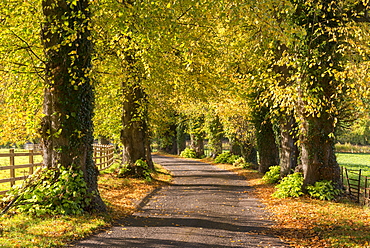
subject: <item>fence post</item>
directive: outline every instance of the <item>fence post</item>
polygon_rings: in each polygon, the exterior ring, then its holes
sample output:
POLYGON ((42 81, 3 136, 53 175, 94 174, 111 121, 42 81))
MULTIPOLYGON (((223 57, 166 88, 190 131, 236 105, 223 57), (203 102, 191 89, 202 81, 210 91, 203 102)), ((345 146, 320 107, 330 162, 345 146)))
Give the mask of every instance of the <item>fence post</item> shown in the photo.
POLYGON ((33 156, 34 151, 33 149, 31 150, 29 150, 29 163, 31 166, 29 168, 29 175, 32 175, 34 172, 34 167, 33 169, 34 163, 34 154, 33 156))
POLYGON ((94 144, 93 147, 93 159, 95 166, 97 163, 97 158, 96 160, 97 154, 97 148, 94 144))
MULTIPOLYGON (((15 153, 14 149, 10 149, 9 151, 10 155, 10 167, 14 167, 15 163, 14 153, 15 153)), ((11 179, 15 178, 15 170, 14 168, 10 168, 10 177, 11 179)), ((13 187, 15 183, 16 182, 12 181, 10 183, 11 187, 13 187)))
POLYGON ((357 202, 360 203, 361 186, 361 170, 362 172, 361 168, 359 171, 358 186, 357 184, 358 189, 357 202))
POLYGON ((344 168, 346 174, 347 184, 348 189, 349 193, 350 196, 351 194, 351 189, 350 180, 348 174, 347 168, 344 168))
POLYGON ((104 150, 103 145, 99 145, 99 158, 100 156, 99 163, 100 164, 99 167, 100 170, 103 166, 102 164, 104 159, 103 156, 103 148, 104 150))
POLYGON ((107 156, 108 146, 106 145, 104 145, 104 163, 102 168, 105 168, 107 165, 107 156))
POLYGON ((367 184, 368 178, 366 175, 365 177, 364 192, 365 205, 367 203, 370 198, 370 193, 368 198, 367 194, 367 186, 368 188, 367 184))

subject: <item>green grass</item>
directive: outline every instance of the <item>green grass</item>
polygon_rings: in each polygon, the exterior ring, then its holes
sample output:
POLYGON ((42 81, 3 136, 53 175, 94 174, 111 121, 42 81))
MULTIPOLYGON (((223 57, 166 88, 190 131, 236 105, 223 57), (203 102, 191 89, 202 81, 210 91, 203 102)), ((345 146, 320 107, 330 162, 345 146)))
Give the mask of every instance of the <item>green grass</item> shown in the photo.
MULTIPOLYGON (((369 178, 370 180, 370 154, 364 154, 342 153, 337 153, 337 160, 340 166, 344 167, 348 170, 355 170, 352 172, 348 172, 348 174, 349 178, 358 180, 358 173, 361 168, 361 187, 365 188, 365 176, 369 178)), ((344 173, 344 186, 348 185, 348 183, 346 179, 346 175, 344 173)), ((368 181, 368 185, 370 183, 369 179, 368 181)))
POLYGON ((100 227, 108 225, 108 223, 103 217, 91 215, 75 216, 58 216, 54 217, 50 216, 44 216, 43 218, 22 214, 18 214, 10 216, 4 216, 0 218, 1 225, 0 226, 2 235, 0 237, 0 247, 8 248, 13 247, 60 247, 64 245, 69 241, 84 237, 92 233, 92 231, 100 227))
POLYGON ((362 154, 342 153, 337 153, 337 160, 340 165, 347 168, 347 169, 354 170, 362 170, 364 176, 369 176, 370 178, 370 154, 362 154))
MULTIPOLYGON (((16 156, 18 157, 14 157, 15 166, 16 165, 29 164, 29 157, 25 156, 16 156)), ((15 176, 17 177, 24 176, 29 174, 29 168, 23 168, 19 169, 15 169, 15 176)), ((0 170, 0 179, 3 179, 10 178, 10 170, 0 170)), ((9 166, 10 164, 10 159, 7 157, 0 157, 0 166, 9 166)), ((9 190, 10 188, 10 184, 9 182, 7 183, 0 183, 0 191, 9 190)), ((34 156, 34 163, 38 163, 42 162, 42 157, 43 156, 39 155, 38 156, 34 156)), ((0 149, 0 153, 9 153, 9 149, 0 149)), ((24 152, 28 152, 27 150, 17 149, 16 148, 15 153, 24 152)), ((20 185, 24 181, 20 180, 22 181, 17 181, 16 180, 15 185, 20 185)))

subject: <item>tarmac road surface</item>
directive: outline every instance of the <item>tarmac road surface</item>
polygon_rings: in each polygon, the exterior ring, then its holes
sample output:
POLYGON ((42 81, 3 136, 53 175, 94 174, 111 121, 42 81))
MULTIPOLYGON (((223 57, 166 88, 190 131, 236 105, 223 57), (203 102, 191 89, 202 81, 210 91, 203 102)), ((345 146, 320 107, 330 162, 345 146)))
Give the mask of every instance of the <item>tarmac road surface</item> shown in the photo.
POLYGON ((269 215, 264 211, 260 202, 249 194, 251 189, 243 178, 232 172, 227 171, 205 163, 190 160, 156 155, 152 157, 154 161, 172 172, 174 179, 172 184, 155 191, 145 198, 139 205, 138 211, 131 216, 124 219, 108 230, 76 243, 74 247, 189 247, 193 248, 200 247, 214 248, 229 247, 290 247, 278 238, 264 233, 273 223, 265 218, 269 215))

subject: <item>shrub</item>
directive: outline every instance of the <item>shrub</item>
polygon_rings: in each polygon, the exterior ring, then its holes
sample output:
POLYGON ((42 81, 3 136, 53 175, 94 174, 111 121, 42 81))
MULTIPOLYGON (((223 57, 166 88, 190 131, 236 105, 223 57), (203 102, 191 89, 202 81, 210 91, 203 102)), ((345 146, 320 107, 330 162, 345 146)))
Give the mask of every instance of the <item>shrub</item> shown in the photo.
POLYGON ((333 181, 324 180, 322 181, 315 182, 315 185, 311 185, 307 186, 307 189, 308 193, 311 197, 316 198, 323 200, 331 200, 335 198, 335 196, 339 195, 341 192, 341 190, 335 188, 332 182, 333 181))
POLYGON ((242 157, 240 157, 236 159, 233 164, 235 167, 242 166, 243 168, 247 168, 251 165, 248 163, 246 163, 244 158, 242 157))
POLYGON ((225 153, 220 154, 215 158, 215 162, 218 163, 234 164, 235 161, 240 158, 240 156, 232 154, 233 153, 227 152, 223 152, 225 153))
POLYGON ((186 148, 180 153, 180 157, 189 158, 197 158, 196 153, 193 149, 187 148, 186 148))
POLYGON ((119 170, 118 177, 134 176, 135 177, 144 178, 146 181, 150 182, 152 179, 151 175, 152 171, 150 170, 148 165, 147 162, 141 159, 139 159, 135 161, 135 167, 138 167, 133 170, 134 167, 130 167, 128 164, 124 164, 119 170))
POLYGON ((266 183, 270 184, 277 183, 279 181, 280 177, 280 173, 281 167, 278 165, 274 166, 271 166, 264 176, 263 175, 262 180, 266 183))
POLYGON ((277 190, 271 195, 276 198, 277 198, 298 197, 304 194, 302 190, 303 182, 303 177, 302 173, 295 173, 289 175, 281 180, 280 184, 276 185, 277 190))
POLYGON ((33 214, 38 216, 46 214, 56 215, 61 214, 81 214, 84 210, 91 200, 87 192, 87 186, 82 171, 77 171, 60 167, 62 168, 50 169, 42 169, 29 178, 27 183, 23 188, 15 187, 7 193, 7 199, 16 199, 14 205, 17 210, 29 214, 33 214))

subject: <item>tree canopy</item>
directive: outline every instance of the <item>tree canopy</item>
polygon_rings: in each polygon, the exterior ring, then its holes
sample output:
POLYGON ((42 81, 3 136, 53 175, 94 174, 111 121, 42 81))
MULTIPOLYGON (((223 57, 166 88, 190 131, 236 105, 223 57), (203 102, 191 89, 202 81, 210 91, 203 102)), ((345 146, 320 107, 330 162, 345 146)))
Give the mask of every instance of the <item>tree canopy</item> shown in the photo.
MULTIPOLYGON (((91 35, 88 39, 93 45, 91 52, 91 70, 86 75, 90 85, 94 86, 93 106, 94 138, 105 137, 116 143, 124 143, 128 132, 127 127, 133 123, 141 123, 137 130, 144 130, 145 140, 161 140, 164 146, 176 141, 184 130, 198 139, 219 139, 226 137, 243 145, 245 149, 258 149, 260 156, 260 171, 266 172, 269 167, 290 160, 282 157, 282 149, 289 149, 281 143, 283 135, 290 142, 291 148, 299 146, 301 154, 288 155, 300 157, 306 185, 327 178, 339 183, 338 169, 333 148, 338 133, 359 118, 368 120, 370 91, 369 78, 369 22, 367 1, 361 0, 320 1, 304 0, 231 1, 205 0, 199 1, 95 0, 90 2, 88 10, 91 15, 87 29, 91 35)), ((44 83, 48 54, 44 53, 39 28, 45 21, 40 13, 43 1, 38 0, 7 1, 0 3, 0 89, 0 143, 17 142, 41 138, 39 130, 42 116, 43 91, 48 88, 44 83)), ((82 2, 77 0, 59 0, 57 4, 76 6, 82 2)), ((78 37, 72 35, 61 45, 72 46, 78 37)), ((61 25, 72 25, 74 19, 64 15, 61 25)), ((70 56, 77 60, 74 50, 70 50, 70 56)), ((144 149, 149 152, 147 141, 138 141, 146 144, 144 149)), ((67 70, 75 70, 73 62, 67 70)), ((83 84, 76 83, 77 89, 83 84)))

